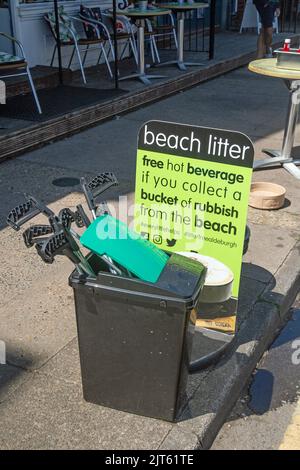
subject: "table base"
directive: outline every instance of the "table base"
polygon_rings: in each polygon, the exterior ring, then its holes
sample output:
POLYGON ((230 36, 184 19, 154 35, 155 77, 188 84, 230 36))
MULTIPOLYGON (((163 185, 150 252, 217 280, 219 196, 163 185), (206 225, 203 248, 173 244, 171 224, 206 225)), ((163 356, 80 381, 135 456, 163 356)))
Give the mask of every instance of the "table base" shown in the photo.
POLYGON ((170 60, 172 61, 163 62, 158 64, 154 64, 153 67, 167 66, 170 65, 177 65, 180 70, 182 71, 186 71, 188 66, 204 66, 206 65, 202 63, 190 62, 185 62, 178 60, 170 60))
POLYGON ((279 164, 291 174, 291 175, 300 180, 300 171, 296 165, 300 165, 300 160, 294 159, 292 156, 296 127, 298 121, 300 97, 300 80, 287 80, 286 78, 285 83, 289 90, 290 98, 283 141, 282 149, 281 151, 269 149, 265 149, 262 151, 271 157, 271 158, 254 163, 254 169, 263 168, 269 168, 275 164, 279 164))
POLYGON ((282 156, 281 151, 277 150, 267 149, 263 149, 263 152, 270 156, 272 158, 265 159, 254 163, 254 170, 258 169, 267 168, 279 164, 284 167, 287 171, 295 177, 295 178, 300 180, 300 169, 298 169, 296 165, 300 165, 300 159, 289 158, 282 156))
POLYGON ((132 74, 119 78, 119 81, 127 80, 130 79, 137 78, 141 80, 143 84, 148 85, 152 84, 151 83, 150 79, 158 79, 165 78, 165 76, 163 75, 152 75, 144 73, 137 72, 132 74))

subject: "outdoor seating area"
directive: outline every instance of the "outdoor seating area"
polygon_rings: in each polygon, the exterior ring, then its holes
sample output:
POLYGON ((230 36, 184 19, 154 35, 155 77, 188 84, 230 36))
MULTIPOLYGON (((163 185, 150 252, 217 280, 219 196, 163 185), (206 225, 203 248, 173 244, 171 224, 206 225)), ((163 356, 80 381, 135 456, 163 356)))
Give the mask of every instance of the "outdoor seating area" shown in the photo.
MULTIPOLYGON (((118 9, 91 7, 81 4, 79 12, 72 15, 68 14, 62 5, 52 12, 48 12, 44 16, 53 36, 55 43, 50 65, 52 67, 56 58, 59 67, 71 68, 75 54, 82 75, 83 83, 87 83, 85 69, 87 54, 93 50, 98 49, 99 56, 95 57, 93 65, 97 65, 105 61, 110 77, 113 78, 111 62, 114 62, 114 72, 117 80, 139 78, 145 86, 150 84, 150 80, 145 72, 145 53, 149 51, 151 63, 147 66, 165 65, 161 62, 160 49, 164 49, 168 38, 168 49, 175 49, 178 58, 171 62, 179 67, 182 72, 186 70, 188 65, 203 65, 199 63, 183 63, 185 33, 184 29, 186 13, 194 13, 195 21, 201 19, 202 37, 202 52, 204 52, 204 11, 211 6, 206 2, 180 2, 158 3, 138 2, 130 4, 124 3, 124 8, 119 4, 118 9), (127 76, 122 76, 118 68, 122 60, 127 57, 133 57, 138 71, 127 76), (71 47, 72 51, 67 65, 63 64, 61 48, 71 47)), ((193 33, 197 35, 198 21, 196 21, 193 33)), ((163 76, 151 74, 151 78, 163 78, 163 76)), ((189 22, 194 19, 190 15, 189 22)), ((170 65, 170 60, 165 63, 170 65)), ((91 61, 88 66, 92 65, 91 61)))
MULTIPOLYGON (((149 86, 150 82, 145 76, 145 69, 159 64, 163 66, 160 53, 167 48, 172 53, 173 48, 176 52, 177 60, 173 63, 178 65, 181 70, 186 70, 183 59, 185 37, 184 28, 184 18, 189 14, 190 30, 189 35, 190 39, 199 35, 199 20, 201 21, 202 49, 197 46, 197 51, 204 52, 204 29, 209 20, 207 14, 205 22, 204 10, 209 10, 210 2, 176 2, 162 3, 145 2, 118 3, 114 2, 109 6, 95 3, 88 0, 84 2, 55 0, 54 3, 49 1, 43 3, 38 2, 26 3, 19 3, 19 9, 23 8, 28 15, 30 9, 39 7, 39 21, 32 24, 31 40, 21 29, 26 27, 22 24, 15 28, 15 42, 21 45, 23 52, 27 50, 29 68, 39 65, 60 68, 60 74, 62 69, 80 70, 83 83, 87 84, 86 69, 105 63, 110 78, 115 77, 115 82, 129 78, 139 77, 144 84, 149 86), (128 77, 122 76, 122 61, 132 57, 134 61, 134 68, 128 77), (145 56, 148 52, 150 56, 150 64, 145 64, 145 56), (29 43, 35 35, 35 44, 29 43)), ((10 2, 10 11, 12 23, 16 23, 18 17, 10 2)), ((7 55, 14 47, 3 50, 7 47, 1 40, 0 49, 7 55)), ((210 47, 210 56, 212 51, 210 47)))

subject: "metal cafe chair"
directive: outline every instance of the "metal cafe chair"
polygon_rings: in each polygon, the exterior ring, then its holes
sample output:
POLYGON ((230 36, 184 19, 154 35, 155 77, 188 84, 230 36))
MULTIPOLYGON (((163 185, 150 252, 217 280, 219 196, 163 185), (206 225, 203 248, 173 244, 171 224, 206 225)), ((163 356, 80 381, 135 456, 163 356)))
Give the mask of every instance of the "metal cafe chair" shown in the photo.
MULTIPOLYGON (((174 17, 172 13, 171 13, 166 17, 170 20, 168 24, 158 24, 154 26, 153 26, 151 21, 150 20, 146 20, 148 31, 150 31, 155 39, 159 41, 160 39, 169 37, 174 40, 175 48, 178 49, 178 43, 175 24, 174 17)), ((158 52, 157 51, 158 62, 160 62, 160 60, 158 52)), ((157 42, 155 42, 156 50, 157 48, 157 42)))
MULTIPOLYGON (((81 4, 79 17, 84 21, 88 21, 94 25, 93 29, 97 28, 101 36, 107 41, 109 46, 107 53, 108 60, 111 52, 112 58, 114 61, 115 57, 113 42, 113 30, 112 25, 111 18, 101 11, 100 7, 87 7, 81 4)), ((124 41, 124 46, 121 54, 123 57, 126 47, 129 46, 130 47, 135 60, 137 63, 137 52, 134 37, 131 30, 129 26, 125 23, 126 30, 123 32, 117 32, 117 40, 124 41)), ((97 64, 99 64, 101 59, 102 54, 100 54, 98 60, 97 64)), ((91 29, 91 27, 86 26, 86 30, 87 28, 91 29)), ((88 34, 88 31, 85 32, 88 34)))
MULTIPOLYGON (((99 28, 95 28, 93 22, 83 19, 78 16, 71 17, 71 20, 77 21, 81 23, 86 33, 87 31, 87 26, 94 28, 94 34, 95 32, 94 38, 88 37, 90 38, 84 39, 79 41, 79 46, 82 41, 86 41, 87 45, 86 49, 83 50, 84 56, 82 63, 84 67, 88 51, 93 49, 93 46, 91 49, 90 46, 92 44, 96 44, 96 43, 100 44, 100 50, 99 57, 97 61, 98 66, 103 53, 104 58, 110 77, 113 78, 113 75, 108 58, 108 54, 105 49, 106 42, 108 42, 107 38, 103 36, 102 32, 99 28)), ((70 62, 70 66, 72 62, 71 57, 70 62)), ((73 50, 73 56, 75 51, 73 50)))
POLYGON ((3 32, 0 32, 0 35, 6 38, 17 45, 19 50, 20 55, 18 56, 12 55, 5 52, 0 52, 0 79, 21 76, 27 75, 30 85, 37 109, 39 114, 43 114, 41 108, 34 84, 31 74, 30 69, 27 62, 24 49, 20 41, 13 37, 3 32))
MULTIPOLYGON (((60 36, 60 42, 62 47, 71 46, 73 47, 72 53, 67 67, 70 68, 75 54, 76 53, 79 64, 82 77, 84 84, 87 83, 84 69, 84 65, 88 51, 95 50, 95 49, 100 50, 100 54, 103 54, 111 79, 113 76, 104 46, 106 42, 104 38, 100 36, 98 29, 95 29, 95 37, 93 38, 81 37, 74 25, 74 21, 80 23, 83 29, 87 23, 92 27, 95 25, 88 21, 75 16, 69 16, 63 11, 63 7, 60 7, 59 12, 60 36), (84 52, 84 59, 83 61, 80 54, 84 52), (80 47, 84 45, 84 49, 80 47)), ((56 29, 54 17, 53 13, 47 13, 44 17, 48 25, 56 42, 56 29)), ((52 67, 54 60, 57 49, 57 44, 55 44, 50 65, 52 67)))
MULTIPOLYGON (((133 54, 135 59, 136 64, 138 65, 138 58, 137 35, 138 27, 128 18, 124 15, 118 15, 117 20, 122 22, 126 27, 128 31, 131 35, 133 43, 135 47, 136 54, 133 54)), ((156 43, 154 34, 151 28, 148 28, 148 24, 146 19, 146 28, 144 32, 144 40, 150 47, 152 61, 155 62, 155 61, 160 62, 160 60, 156 43)), ((122 59, 125 53, 126 49, 126 43, 120 55, 120 60, 122 59)), ((113 20, 111 16, 110 16, 111 23, 113 20)))
MULTIPOLYGON (((136 63, 138 66, 138 56, 137 37, 137 33, 138 29, 135 23, 124 15, 117 14, 117 22, 121 22, 125 27, 128 35, 130 34, 132 42, 134 46, 134 51, 132 47, 133 55, 136 63)), ((155 39, 154 33, 151 28, 152 27, 148 28, 148 24, 146 19, 146 28, 144 32, 144 37, 145 43, 149 43, 151 53, 152 61, 160 63, 160 59, 155 39)), ((111 10, 107 9, 103 14, 103 20, 110 22, 109 27, 110 31, 113 32, 113 20, 111 10)), ((127 44, 125 43, 120 55, 120 60, 124 57, 125 51, 126 53, 127 44)), ((127 0, 123 0, 122 9, 129 7, 129 2, 127 0)), ((117 38, 121 40, 121 36, 124 33, 117 33, 121 35, 117 38)))
MULTIPOLYGON (((123 31, 117 32, 117 41, 123 41, 123 46, 121 50, 119 60, 122 60, 128 47, 129 47, 136 64, 138 64, 138 56, 135 33, 136 33, 134 26, 128 18, 123 15, 117 15, 117 22, 121 22, 124 28, 123 31)), ((110 36, 111 40, 111 44, 113 44, 113 19, 110 13, 102 12, 103 21, 106 26, 110 36)), ((112 45, 110 50, 112 53, 113 61, 114 59, 114 49, 112 45)))

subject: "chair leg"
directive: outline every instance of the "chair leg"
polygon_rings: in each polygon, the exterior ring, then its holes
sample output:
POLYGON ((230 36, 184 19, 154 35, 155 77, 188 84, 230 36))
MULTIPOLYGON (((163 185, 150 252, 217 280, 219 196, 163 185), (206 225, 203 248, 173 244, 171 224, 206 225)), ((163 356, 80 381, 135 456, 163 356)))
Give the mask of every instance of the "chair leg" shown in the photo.
POLYGON ((109 61, 108 62, 108 58, 104 47, 102 43, 101 46, 101 47, 104 57, 109 73, 110 77, 113 78, 113 76, 109 61))
POLYGON ((134 43, 133 42, 132 38, 129 38, 129 42, 134 58, 136 65, 138 65, 138 59, 136 47, 134 43))
POLYGON ((51 68, 54 62, 55 55, 56 53, 57 45, 55 44, 53 52, 51 61, 50 66, 51 68))
POLYGON ((152 37, 150 37, 149 46, 150 46, 150 50, 151 54, 152 62, 155 63, 155 58, 153 44, 152 37))
POLYGON ((75 47, 74 45, 71 56, 69 61, 68 68, 70 68, 72 63, 75 51, 75 47))
POLYGON ((101 47, 100 50, 100 52, 96 65, 99 65, 100 63, 103 51, 101 47))
POLYGON ((120 56, 119 60, 122 60, 123 57, 125 52, 128 45, 128 41, 126 41, 122 50, 120 56))
POLYGON ((27 65, 26 70, 27 74, 30 84, 34 98, 36 105, 39 114, 42 114, 42 112, 40 104, 35 88, 32 78, 30 70, 28 66, 27 65))
POLYGON ((112 55, 112 59, 114 62, 115 58, 115 54, 113 44, 110 38, 108 39, 109 43, 109 48, 107 56, 109 59, 110 52, 112 55))
POLYGON ((175 29, 173 29, 173 34, 175 46, 178 51, 178 44, 177 35, 175 29))
POLYGON ((88 83, 86 82, 86 78, 85 74, 84 69, 81 58, 80 53, 77 42, 75 42, 75 46, 78 59, 83 80, 84 84, 88 83))
MULTIPOLYGON (((107 59, 109 60, 109 56, 111 52, 112 55, 112 60, 114 63, 115 59, 115 53, 112 41, 109 38, 109 47, 107 55, 107 59)), ((120 71, 118 69, 118 76, 120 75, 120 71)))
POLYGON ((87 55, 89 48, 89 44, 87 44, 87 46, 85 50, 84 57, 82 63, 84 67, 85 63, 87 55))
POLYGON ((161 62, 157 47, 156 42, 154 36, 151 36, 151 41, 153 41, 153 45, 155 53, 157 58, 157 62, 159 63, 161 62))

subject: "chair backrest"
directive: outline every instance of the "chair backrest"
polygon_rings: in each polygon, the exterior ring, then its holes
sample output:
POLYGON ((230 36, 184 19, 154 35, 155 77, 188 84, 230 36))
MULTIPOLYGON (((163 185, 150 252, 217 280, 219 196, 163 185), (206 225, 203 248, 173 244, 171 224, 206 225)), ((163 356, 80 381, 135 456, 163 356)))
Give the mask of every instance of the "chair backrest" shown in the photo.
MULTIPOLYGON (((130 20, 129 18, 124 15, 120 14, 118 14, 116 20, 116 29, 117 33, 132 33, 133 31, 133 24, 130 20)), ((106 25, 111 33, 113 32, 113 18, 109 10, 105 10, 103 13, 103 21, 106 25)))
MULTIPOLYGON (((61 42, 66 42, 73 41, 75 36, 76 41, 80 39, 80 37, 76 30, 72 20, 65 11, 63 6, 58 7, 59 23, 59 33, 61 42)), ((56 40, 56 21, 54 12, 48 12, 44 17, 46 21, 49 26, 54 37, 56 40)))
POLYGON ((90 39, 98 39, 97 29, 99 31, 100 35, 103 39, 109 39, 105 29, 100 25, 102 24, 97 24, 97 27, 92 25, 88 22, 98 21, 96 22, 103 22, 103 19, 101 9, 98 7, 87 7, 84 5, 80 5, 80 18, 83 20, 87 19, 87 23, 83 23, 84 30, 87 38, 90 39))

